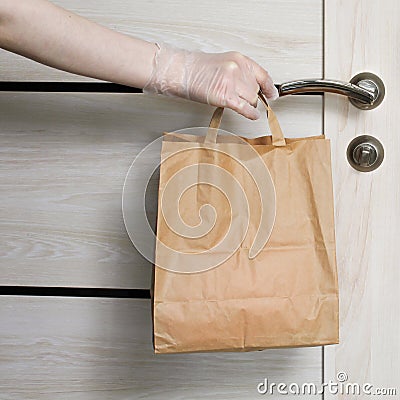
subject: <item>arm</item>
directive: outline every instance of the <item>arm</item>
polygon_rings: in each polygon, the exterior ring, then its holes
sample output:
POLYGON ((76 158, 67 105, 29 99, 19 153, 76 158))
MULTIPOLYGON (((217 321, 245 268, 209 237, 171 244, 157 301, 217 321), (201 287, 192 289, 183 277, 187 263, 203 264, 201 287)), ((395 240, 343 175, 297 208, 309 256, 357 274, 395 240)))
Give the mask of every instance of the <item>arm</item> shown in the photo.
POLYGON ((251 119, 257 119, 260 115, 256 107, 259 87, 270 98, 277 98, 277 92, 269 75, 263 68, 249 58, 237 52, 216 53, 192 52, 163 43, 152 43, 117 32, 97 24, 53 4, 46 0, 0 0, 0 47, 53 67, 77 74, 144 89, 144 93, 158 93, 163 95, 180 97, 216 106, 228 107, 251 119))
POLYGON ((155 43, 151 43, 111 30, 61 8, 45 0, 0 0, 0 47, 27 57, 44 64, 66 71, 103 80, 127 85, 142 88, 147 81, 152 70, 152 62, 157 48, 155 43))

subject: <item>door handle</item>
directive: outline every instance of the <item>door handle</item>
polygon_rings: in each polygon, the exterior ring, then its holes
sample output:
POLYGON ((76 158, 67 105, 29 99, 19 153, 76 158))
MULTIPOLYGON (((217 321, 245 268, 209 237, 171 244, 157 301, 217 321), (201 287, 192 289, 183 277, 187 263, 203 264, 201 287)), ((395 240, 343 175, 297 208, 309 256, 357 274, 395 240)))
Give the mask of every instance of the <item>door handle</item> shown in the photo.
POLYGON ((308 93, 313 94, 320 94, 325 92, 334 93, 347 96, 352 104, 358 108, 366 110, 376 108, 383 100, 385 93, 385 88, 382 80, 374 74, 367 72, 363 72, 353 77, 349 82, 327 79, 314 79, 297 80, 283 83, 277 86, 280 97, 288 95, 308 93))

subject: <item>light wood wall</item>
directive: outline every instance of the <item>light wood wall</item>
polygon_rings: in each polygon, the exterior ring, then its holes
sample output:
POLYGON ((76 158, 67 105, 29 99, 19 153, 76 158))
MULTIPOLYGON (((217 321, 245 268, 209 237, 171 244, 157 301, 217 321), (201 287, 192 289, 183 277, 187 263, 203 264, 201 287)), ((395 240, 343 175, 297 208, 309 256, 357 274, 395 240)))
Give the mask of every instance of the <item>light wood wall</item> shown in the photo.
MULTIPOLYGON (((122 287, 148 288, 150 284, 150 264, 140 256, 127 237, 122 220, 121 197, 124 178, 133 159, 143 147, 166 131, 196 126, 208 126, 213 111, 213 107, 184 100, 131 94, 98 94, 0 93, 1 149, 0 191, 1 208, 0 283, 10 285, 122 287)), ((253 58, 268 70, 277 83, 292 79, 322 76, 322 7, 320 1, 260 1, 219 3, 218 12, 210 13, 216 7, 212 1, 189 4, 157 1, 153 3, 119 0, 110 2, 63 0, 56 3, 111 28, 149 40, 164 40, 177 46, 208 51, 238 50, 253 58)), ((322 98, 308 96, 292 96, 278 100, 274 105, 285 133, 288 137, 319 135, 322 130, 322 98)), ((0 50, 0 80, 61 81, 80 80, 84 78, 45 67, 35 62, 0 50)), ((243 135, 258 136, 268 133, 265 112, 259 103, 262 119, 252 122, 228 109, 225 114, 220 128, 243 135)))
MULTIPOLYGON (((147 144, 163 132, 209 124, 213 107, 184 100, 141 95, 61 93, 0 93, 0 94, 0 285, 136 288, 148 289, 150 284, 150 266, 135 250, 124 229, 121 208, 122 185, 127 171, 136 154, 147 144)), ((250 353, 221 353, 158 357, 152 354, 150 300, 127 299, 2 296, 0 300, 0 399, 145 399, 247 399, 258 398, 257 385, 264 377, 276 382, 320 382, 322 378, 322 348, 285 349, 250 353)), ((152 41, 162 40, 185 48, 219 52, 237 50, 253 58, 268 70, 276 83, 302 78, 322 77, 322 3, 318 0, 262 0, 219 2, 208 0, 200 2, 165 1, 145 2, 126 0, 100 1, 63 0, 56 3, 114 29, 152 41)), ((301 96, 281 99, 273 105, 288 137, 319 135, 322 130, 322 101, 321 97, 301 96)), ((83 81, 87 79, 49 68, 5 51, 0 51, 0 81, 83 81)), ((221 128, 240 134, 257 136, 268 133, 265 113, 259 121, 249 121, 227 109, 221 128)))
MULTIPOLYGON (((1 148, 0 157, 0 261, 0 285, 70 286, 150 288, 151 266, 136 250, 130 241, 124 226, 121 207, 122 192, 125 176, 134 158, 146 145, 166 131, 172 131, 186 127, 207 126, 210 121, 213 108, 207 105, 195 104, 185 100, 154 99, 141 94, 59 94, 37 93, 0 93, 1 148)), ((294 135, 320 132, 320 98, 304 97, 285 99, 276 107, 286 131, 294 135), (305 123, 297 125, 300 119, 305 123)), ((249 121, 230 110, 226 110, 221 127, 232 132, 268 134, 265 114, 258 122, 249 121)), ((156 202, 157 190, 156 186, 150 188, 152 199, 156 202)), ((155 213, 150 213, 150 217, 155 219, 155 213)))
MULTIPOLYGON (((257 391, 257 385, 268 378, 270 382, 311 382, 317 384, 321 381, 321 348, 295 349, 280 349, 243 353, 203 353, 154 355, 151 343, 151 330, 150 305, 148 300, 118 299, 109 299, 2 297, 0 303, 1 336, 0 341, 0 400, 38 399, 42 400, 149 399, 153 400, 176 399, 242 400, 263 398, 257 391)), ((292 400, 306 397, 294 395, 284 397, 292 400)))
MULTIPOLYGON (((252 0, 244 2, 240 0, 220 1, 209 0, 184 2, 180 0, 161 1, 109 0, 56 0, 55 3, 112 29, 150 41, 164 41, 187 49, 217 52, 236 50, 242 52, 252 58, 266 68, 277 82, 303 78, 320 78, 322 71, 322 4, 320 0, 252 0)), ((46 67, 2 50, 0 54, 0 80, 29 80, 44 81, 59 80, 64 81, 77 80, 81 82, 82 78, 46 67)))

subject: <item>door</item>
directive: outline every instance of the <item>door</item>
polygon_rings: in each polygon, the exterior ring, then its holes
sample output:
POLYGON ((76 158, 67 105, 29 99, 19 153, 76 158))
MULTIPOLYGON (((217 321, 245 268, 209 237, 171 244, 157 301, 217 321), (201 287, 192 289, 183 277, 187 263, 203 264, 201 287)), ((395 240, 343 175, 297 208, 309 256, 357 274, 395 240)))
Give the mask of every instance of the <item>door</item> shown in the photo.
MULTIPOLYGON (((151 343, 150 266, 134 249, 125 231, 120 205, 124 177, 136 153, 163 132, 208 124, 214 108, 178 99, 152 98, 139 94, 84 93, 78 89, 71 93, 28 92, 0 92, 0 399, 127 399, 255 399, 261 396, 257 389, 261 381, 318 385, 344 371, 352 382, 369 382, 383 388, 398 385, 399 350, 394 339, 400 335, 395 305, 399 298, 395 245, 399 239, 399 219, 394 210, 399 198, 399 162, 393 150, 400 147, 394 129, 399 81, 396 74, 398 40, 396 21, 400 15, 396 0, 387 0, 378 7, 373 1, 262 0, 219 2, 217 12, 213 1, 144 2, 123 0, 101 1, 58 0, 53 2, 112 28, 152 41, 162 40, 182 47, 212 52, 238 50, 256 60, 269 71, 276 83, 299 79, 327 77, 347 81, 358 72, 370 69, 384 80, 387 92, 384 102, 374 111, 361 111, 351 106, 347 99, 335 95, 315 96, 287 96, 273 103, 285 134, 290 137, 325 134, 331 139, 338 263, 341 297, 341 345, 320 348, 276 349, 259 352, 154 356, 151 343), (374 173, 356 173, 348 164, 344 153, 351 138, 365 132, 377 137, 385 146, 385 161, 374 173)), ((0 81, 37 82, 86 82, 91 80, 57 71, 0 50, 0 81)), ((265 115, 258 121, 250 121, 228 110, 220 128, 240 134, 265 135, 267 128, 265 115)), ((327 392, 311 397, 317 399, 336 397, 327 392)), ((311 398, 307 395, 284 395, 286 399, 311 398)))
POLYGON ((346 81, 359 72, 369 71, 375 73, 383 80, 386 90, 385 100, 376 109, 364 111, 354 108, 345 98, 326 94, 324 107, 325 133, 331 140, 335 197, 338 274, 340 291, 340 344, 326 347, 324 353, 324 381, 334 380, 345 383, 356 383, 355 390, 366 383, 366 392, 361 389, 359 395, 348 385, 349 394, 327 392, 326 399, 396 398, 400 396, 400 374, 398 368, 400 360, 400 321, 398 307, 400 300, 400 276, 397 252, 400 241, 400 155, 400 142, 397 128, 400 123, 398 109, 399 105, 400 27, 400 3, 395 0, 376 1, 364 0, 360 1, 325 1, 325 76, 346 81), (385 154, 383 163, 375 171, 364 173, 352 169, 346 159, 346 148, 353 138, 365 134, 374 136, 383 144, 385 154))

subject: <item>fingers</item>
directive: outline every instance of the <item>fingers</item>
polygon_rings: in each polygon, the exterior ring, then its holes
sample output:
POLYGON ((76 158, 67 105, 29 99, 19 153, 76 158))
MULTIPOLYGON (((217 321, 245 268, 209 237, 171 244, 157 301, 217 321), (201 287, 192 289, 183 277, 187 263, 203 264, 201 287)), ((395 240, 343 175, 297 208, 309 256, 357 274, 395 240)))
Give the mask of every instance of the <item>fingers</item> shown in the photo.
POLYGON ((242 82, 237 84, 236 89, 239 99, 236 100, 231 108, 250 119, 258 119, 260 115, 257 109, 258 93, 260 89, 270 101, 278 98, 279 94, 272 80, 267 71, 254 61, 245 55, 246 64, 245 71, 242 77, 242 82))
POLYGON ((227 101, 227 107, 228 107, 240 114, 252 120, 256 120, 261 117, 260 116, 260 112, 254 107, 250 104, 249 104, 247 100, 240 97, 236 97, 227 101))
POLYGON ((258 84, 254 78, 253 77, 252 82, 245 81, 237 84, 236 89, 238 96, 245 100, 247 100, 248 103, 254 107, 257 107, 258 96, 258 92, 260 88, 258 84))
MULTIPOLYGON (((258 93, 261 90, 268 99, 276 99, 279 95, 268 72, 255 62, 243 54, 236 52, 228 52, 221 55, 214 55, 215 61, 212 60, 217 67, 215 71, 213 69, 206 77, 205 81, 206 103, 222 107, 228 107, 249 119, 255 120, 260 117, 260 113, 257 109, 258 93)), ((192 87, 200 87, 198 78, 192 87)), ((199 101, 200 96, 191 96, 190 98, 199 101)), ((207 60, 208 69, 204 71, 209 71, 210 60, 207 60)))
POLYGON ((274 100, 278 98, 279 97, 279 93, 274 84, 273 83, 272 79, 266 70, 263 68, 258 64, 253 61, 253 66, 256 79, 263 93, 266 95, 267 99, 274 100))
POLYGON ((234 110, 240 114, 254 120, 260 118, 260 113, 257 109, 258 96, 258 92, 260 88, 255 79, 247 85, 243 82, 238 84, 236 88, 236 92, 238 97, 234 103, 234 110))

